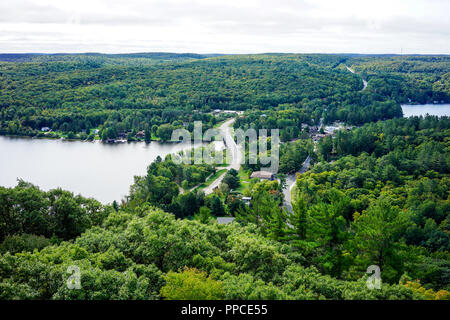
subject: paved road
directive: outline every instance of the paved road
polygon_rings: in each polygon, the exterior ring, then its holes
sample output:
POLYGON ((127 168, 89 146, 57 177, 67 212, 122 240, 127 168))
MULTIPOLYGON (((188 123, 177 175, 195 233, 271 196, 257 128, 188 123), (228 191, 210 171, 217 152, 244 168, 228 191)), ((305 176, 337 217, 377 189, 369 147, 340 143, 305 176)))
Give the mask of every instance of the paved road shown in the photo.
MULTIPOLYGON (((229 166, 225 167, 225 169, 229 170, 233 168, 238 171, 241 165, 242 155, 241 149, 235 142, 231 133, 231 129, 232 125, 235 121, 234 117, 233 119, 228 120, 222 124, 219 128, 225 143, 226 147, 230 155, 230 162, 229 166)), ((226 172, 221 175, 213 182, 208 186, 203 189, 204 193, 207 195, 213 192, 215 188, 219 186, 224 177, 226 172)))
POLYGON ((308 156, 303 163, 301 169, 296 173, 288 175, 286 181, 286 186, 283 190, 284 198, 284 205, 288 210, 288 211, 292 213, 293 211, 292 206, 291 191, 296 181, 296 174, 300 174, 304 173, 309 169, 311 160, 311 158, 308 154, 308 156))
MULTIPOLYGON (((363 81, 363 89, 361 91, 365 90, 367 86, 367 84, 368 84, 366 80, 362 79, 363 81)), ((354 70, 347 66, 346 65, 347 70, 348 70, 352 73, 356 74, 354 70)))
MULTIPOLYGON (((224 168, 228 170, 232 169, 239 170, 241 165, 242 157, 243 157, 240 146, 236 144, 231 133, 231 127, 235 120, 234 118, 223 123, 219 128, 224 140, 227 149, 230 155, 230 165, 224 168)), ((283 191, 285 200, 284 199, 284 204, 290 212, 292 212, 291 195, 291 191, 296 181, 296 174, 288 174, 286 181, 286 187, 283 191)), ((215 188, 219 186, 223 179, 226 173, 226 172, 221 175, 213 182, 207 187, 203 189, 204 193, 207 195, 213 192, 215 188)), ((311 156, 308 156, 303 163, 301 169, 297 173, 301 174, 305 172, 309 169, 311 160, 311 156)))

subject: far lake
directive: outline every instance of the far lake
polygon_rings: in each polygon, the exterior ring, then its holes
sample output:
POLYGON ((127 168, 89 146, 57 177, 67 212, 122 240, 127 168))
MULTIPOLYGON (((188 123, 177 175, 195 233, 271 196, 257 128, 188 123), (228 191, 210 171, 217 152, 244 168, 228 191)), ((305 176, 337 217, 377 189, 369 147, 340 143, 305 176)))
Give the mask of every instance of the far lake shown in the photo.
POLYGON ((154 142, 147 144, 142 142, 113 144, 105 144, 98 142, 67 141, 43 139, 13 138, 0 136, 0 186, 11 187, 16 185, 19 178, 37 185, 44 190, 60 187, 86 197, 92 197, 104 203, 109 203, 115 200, 119 201, 127 195, 134 175, 145 175, 147 166, 159 155, 163 158, 168 154, 175 153, 185 148, 184 144, 165 144, 154 142))
POLYGON ((450 104, 425 104, 421 105, 403 105, 401 106, 405 117, 414 116, 421 116, 419 115, 425 116, 426 114, 440 116, 450 116, 450 104))

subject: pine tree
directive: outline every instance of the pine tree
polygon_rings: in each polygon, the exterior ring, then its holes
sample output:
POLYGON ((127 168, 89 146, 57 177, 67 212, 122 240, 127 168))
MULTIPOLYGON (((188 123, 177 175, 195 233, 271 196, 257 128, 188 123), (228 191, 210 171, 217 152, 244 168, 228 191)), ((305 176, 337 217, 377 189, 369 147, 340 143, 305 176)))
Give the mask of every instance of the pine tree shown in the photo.
POLYGON ((293 211, 291 214, 287 215, 287 219, 288 223, 291 227, 289 228, 288 232, 291 236, 290 238, 297 246, 306 240, 307 222, 307 209, 306 204, 304 200, 301 196, 298 196, 296 200, 293 204, 293 211))
POLYGON ((352 228, 356 233, 352 243, 354 252, 358 255, 357 260, 361 262, 362 270, 371 264, 375 264, 379 266, 385 279, 392 281, 397 281, 400 275, 395 272, 398 267, 394 268, 392 266, 399 260, 398 256, 397 243, 402 232, 407 228, 410 223, 408 216, 400 209, 389 204, 388 199, 381 199, 374 205, 369 208, 366 213, 360 215, 356 215, 352 228))
POLYGON ((236 217, 240 220, 256 224, 260 231, 263 235, 267 235, 269 226, 273 213, 280 211, 280 203, 275 199, 265 190, 254 190, 253 198, 251 202, 250 207, 246 207, 237 211, 236 217))
POLYGON ((275 210, 269 218, 268 225, 268 237, 274 240, 279 241, 285 240, 286 236, 286 212, 278 208, 278 210, 275 210))

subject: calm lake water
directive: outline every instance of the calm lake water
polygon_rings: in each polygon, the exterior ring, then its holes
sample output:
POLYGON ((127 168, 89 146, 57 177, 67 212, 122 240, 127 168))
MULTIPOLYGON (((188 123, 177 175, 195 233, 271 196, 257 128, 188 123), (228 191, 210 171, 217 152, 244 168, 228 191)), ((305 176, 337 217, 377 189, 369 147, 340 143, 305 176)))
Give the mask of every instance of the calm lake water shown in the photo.
POLYGON ((440 116, 450 116, 450 104, 425 104, 421 105, 403 105, 401 106, 405 117, 414 116, 421 116, 419 115, 425 116, 426 114, 440 116))
POLYGON ((146 144, 142 142, 115 144, 105 144, 98 142, 67 141, 43 139, 11 138, 0 136, 0 186, 11 187, 16 185, 19 178, 37 185, 44 190, 60 187, 86 197, 92 197, 104 203, 109 203, 115 200, 119 201, 129 192, 129 188, 135 175, 145 175, 147 166, 159 155, 163 158, 168 154, 174 153, 187 147, 182 144, 163 144, 156 142, 146 144))

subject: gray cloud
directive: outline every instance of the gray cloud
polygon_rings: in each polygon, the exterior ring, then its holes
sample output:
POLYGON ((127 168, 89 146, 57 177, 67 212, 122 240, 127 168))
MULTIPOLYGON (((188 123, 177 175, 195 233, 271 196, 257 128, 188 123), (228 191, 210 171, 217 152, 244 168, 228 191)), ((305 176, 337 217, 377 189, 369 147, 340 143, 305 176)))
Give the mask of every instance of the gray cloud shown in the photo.
POLYGON ((335 1, 288 0, 270 1, 266 0, 256 1, 193 1, 93 0, 75 5, 66 5, 68 2, 21 0, 7 0, 0 3, 0 51, 52 51, 63 50, 72 52, 102 50, 113 52, 156 50, 196 51, 201 52, 247 52, 282 51, 299 52, 303 50, 319 52, 389 52, 398 51, 402 45, 413 49, 420 53, 450 53, 449 39, 450 23, 445 13, 450 11, 450 2, 440 0, 382 1, 366 8, 359 2, 339 2, 339 11, 333 7, 335 1), (370 11, 380 7, 376 14, 370 11))
POLYGON ((41 23, 65 23, 69 17, 67 13, 53 6, 47 5, 40 5, 27 0, 19 0, 15 1, 4 1, 0 3, 0 23, 5 22, 12 22, 16 23, 18 22, 41 23))

